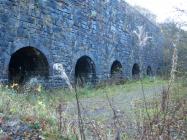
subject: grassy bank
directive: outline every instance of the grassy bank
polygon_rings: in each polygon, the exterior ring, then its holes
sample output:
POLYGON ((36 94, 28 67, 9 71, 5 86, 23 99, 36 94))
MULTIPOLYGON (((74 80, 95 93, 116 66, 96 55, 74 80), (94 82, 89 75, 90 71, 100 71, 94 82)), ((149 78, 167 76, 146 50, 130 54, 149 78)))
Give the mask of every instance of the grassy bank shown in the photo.
MULTIPOLYGON (((78 129, 68 126, 68 124, 64 124, 65 128, 64 132, 60 132, 59 131, 59 114, 60 112, 66 122, 70 124, 71 120, 76 119, 75 112, 68 111, 71 113, 66 114, 66 110, 75 102, 75 95, 67 89, 58 89, 45 91, 44 89, 39 92, 19 93, 11 89, 5 87, 1 87, 0 92, 0 117, 4 119, 16 118, 20 118, 23 122, 28 124, 31 128, 39 129, 42 133, 43 136, 47 139, 62 139, 61 134, 64 133, 66 136, 63 137, 74 136, 74 131, 79 131, 71 129, 78 129), (63 111, 59 112, 58 110, 59 105, 61 105, 63 111)), ((153 80, 148 78, 141 81, 129 81, 122 85, 111 85, 93 88, 86 87, 84 88, 78 89, 79 99, 82 101, 92 101, 96 98, 102 102, 106 100, 106 93, 111 99, 115 97, 117 101, 123 98, 142 90, 142 85, 144 89, 153 89, 156 87, 166 85, 167 82, 160 79, 153 80), (126 96, 120 96, 125 95, 126 96)), ((180 84, 180 92, 181 94, 179 98, 186 97, 186 93, 187 89, 180 84)), ((96 102, 96 106, 92 106, 93 110, 96 110, 98 106, 103 105, 101 102, 101 104, 96 102)), ((99 116, 97 121, 103 123, 101 120, 107 121, 107 119, 99 116)), ((124 104, 116 104, 120 109, 120 105, 124 108, 124 104)), ((89 106, 91 104, 84 103, 89 106)), ((148 112, 152 112, 151 108, 148 112)), ((152 100, 150 98, 149 102, 152 100)), ((76 107, 74 111, 76 112, 76 107)), ((105 111, 108 112, 108 110, 105 111)))

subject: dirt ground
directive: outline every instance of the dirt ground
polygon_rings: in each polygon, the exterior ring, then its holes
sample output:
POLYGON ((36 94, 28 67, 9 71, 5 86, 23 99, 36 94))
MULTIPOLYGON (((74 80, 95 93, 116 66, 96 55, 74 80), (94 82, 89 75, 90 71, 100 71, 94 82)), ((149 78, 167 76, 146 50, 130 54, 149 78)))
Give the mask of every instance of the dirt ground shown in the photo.
MULTIPOLYGON (((148 100, 151 98, 156 97, 156 98, 160 96, 161 92, 162 91, 164 87, 162 85, 158 85, 144 88, 142 90, 141 84, 140 86, 130 91, 125 92, 121 92, 114 94, 116 95, 109 96, 109 101, 108 100, 107 97, 107 91, 103 93, 105 95, 101 97, 93 96, 95 97, 85 98, 81 99, 80 102, 83 116, 86 116, 87 118, 96 120, 105 121, 111 119, 113 115, 113 109, 112 111, 110 104, 109 106, 109 102, 110 101, 112 105, 113 108, 118 112, 122 112, 127 118, 131 119, 135 116, 132 110, 133 106, 134 108, 135 102, 142 101, 144 98, 144 94, 147 101, 148 100)), ((72 116, 76 116, 76 110, 77 110, 75 101, 71 102, 69 102, 67 106, 66 114, 68 114, 72 116)))

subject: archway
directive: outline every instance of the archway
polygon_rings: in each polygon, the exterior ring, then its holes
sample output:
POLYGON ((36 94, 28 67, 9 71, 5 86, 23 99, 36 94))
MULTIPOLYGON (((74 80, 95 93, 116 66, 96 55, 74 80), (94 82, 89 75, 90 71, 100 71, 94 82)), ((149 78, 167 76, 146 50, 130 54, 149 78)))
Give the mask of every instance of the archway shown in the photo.
POLYGON ((147 69, 146 74, 147 72, 147 76, 152 76, 153 72, 152 74, 152 70, 151 66, 148 66, 147 69))
POLYGON ((25 47, 18 50, 14 53, 11 56, 11 58, 9 64, 9 81, 10 83, 14 83, 23 84, 29 80, 33 77, 41 78, 42 79, 46 79, 49 75, 49 65, 47 61, 47 59, 43 53, 37 49, 33 47, 25 47))
POLYGON ((158 67, 156 71, 156 75, 158 76, 162 76, 162 72, 160 67, 158 67))
POLYGON ((117 78, 121 78, 122 76, 122 72, 123 72, 121 63, 120 62, 116 60, 117 61, 114 61, 111 67, 111 77, 114 78, 114 77, 117 78))
POLYGON ((82 56, 82 57, 78 59, 75 67, 75 84, 76 84, 80 86, 84 86, 85 84, 89 85, 87 84, 94 84, 96 79, 96 74, 95 65, 91 58, 87 56, 82 56))
POLYGON ((132 71, 132 75, 133 79, 139 79, 140 77, 140 69, 138 64, 136 62, 133 66, 132 71))

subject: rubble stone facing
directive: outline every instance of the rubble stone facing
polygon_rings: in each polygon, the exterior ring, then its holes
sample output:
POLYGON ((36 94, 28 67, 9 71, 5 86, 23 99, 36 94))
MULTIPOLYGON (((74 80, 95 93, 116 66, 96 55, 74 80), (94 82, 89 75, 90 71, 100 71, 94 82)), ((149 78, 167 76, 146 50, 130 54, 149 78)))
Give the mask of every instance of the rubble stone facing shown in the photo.
POLYGON ((120 0, 1 0, 0 3, 0 79, 3 81, 8 79, 8 66, 12 54, 22 47, 31 46, 40 50, 47 58, 50 68, 50 75, 49 82, 53 86, 63 83, 63 80, 53 78, 53 63, 62 63, 69 77, 73 82, 74 76, 74 71, 77 60, 84 55, 89 56, 95 64, 97 80, 102 81, 106 79, 110 76, 110 70, 113 62, 117 60, 121 62, 123 69, 123 77, 130 79, 132 76, 132 68, 135 63, 140 64, 139 56, 141 55, 143 59, 143 67, 140 69, 146 74, 146 68, 150 65, 154 73, 155 73, 157 69, 162 63, 163 40, 162 35, 158 27, 151 22, 145 17, 144 17, 125 2, 120 0), (144 48, 140 53, 136 37, 133 32, 139 26, 143 26, 148 34, 152 37, 144 48))

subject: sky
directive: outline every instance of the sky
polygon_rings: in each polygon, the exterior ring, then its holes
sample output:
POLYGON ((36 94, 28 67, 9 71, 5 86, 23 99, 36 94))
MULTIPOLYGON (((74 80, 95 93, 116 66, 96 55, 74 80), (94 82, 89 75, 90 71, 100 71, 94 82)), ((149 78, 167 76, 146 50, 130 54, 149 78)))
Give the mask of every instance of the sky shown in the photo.
POLYGON ((124 0, 128 3, 133 6, 137 5, 143 7, 147 9, 157 16, 157 22, 159 22, 161 23, 167 20, 168 18, 173 19, 178 22, 178 21, 182 21, 187 22, 187 0, 124 0), (181 12, 176 12, 176 8, 180 8, 181 9, 186 10, 186 15, 184 14, 179 13, 181 12))

